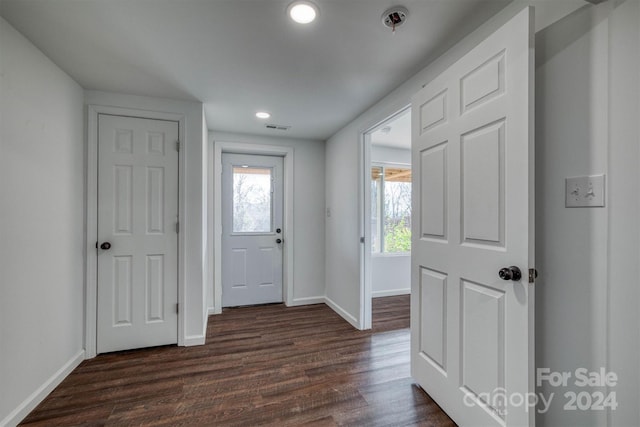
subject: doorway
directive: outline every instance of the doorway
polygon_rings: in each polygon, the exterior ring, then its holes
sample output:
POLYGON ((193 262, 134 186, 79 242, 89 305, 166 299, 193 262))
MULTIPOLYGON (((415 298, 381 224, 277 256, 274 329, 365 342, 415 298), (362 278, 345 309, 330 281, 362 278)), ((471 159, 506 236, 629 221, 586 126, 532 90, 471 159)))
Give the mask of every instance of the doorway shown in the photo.
MULTIPOLYGON (((295 237, 293 227, 293 209, 294 203, 293 190, 294 168, 294 147, 238 142, 213 141, 213 155, 211 160, 213 164, 213 183, 211 196, 213 200, 213 237, 214 251, 212 258, 214 275, 213 280, 213 309, 209 314, 218 314, 222 312, 223 300, 223 208, 223 185, 222 181, 223 167, 222 155, 237 154, 262 157, 273 156, 282 158, 282 228, 281 233, 275 233, 282 236, 281 250, 282 258, 282 296, 280 300, 288 306, 293 305, 293 274, 295 237)), ((240 166, 249 164, 240 162, 240 166)))
POLYGON ((364 133, 363 141, 364 165, 362 190, 364 197, 363 217, 365 242, 363 250, 364 304, 365 312, 372 313, 368 320, 366 314, 363 329, 371 328, 373 314, 372 299, 376 297, 376 304, 385 306, 383 301, 378 299, 386 298, 392 304, 408 305, 408 297, 410 293, 411 225, 411 111, 408 106, 364 133))
POLYGON ((228 307, 283 302, 282 284, 283 266, 282 248, 285 243, 283 237, 283 157, 275 156, 223 153, 222 160, 222 307, 228 307))

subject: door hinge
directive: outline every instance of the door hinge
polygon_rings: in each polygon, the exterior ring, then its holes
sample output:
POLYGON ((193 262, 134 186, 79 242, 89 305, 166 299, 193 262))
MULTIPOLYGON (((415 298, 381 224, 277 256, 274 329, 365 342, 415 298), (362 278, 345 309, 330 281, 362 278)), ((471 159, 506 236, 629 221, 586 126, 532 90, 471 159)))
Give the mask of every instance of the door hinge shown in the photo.
POLYGON ((176 151, 178 151, 179 153, 180 149, 180 141, 178 141, 180 140, 176 141, 176 151))
POLYGON ((180 225, 179 221, 177 222, 176 223, 176 233, 179 233, 180 231, 180 225))
POLYGON ((365 242, 365 237, 360 237, 360 243, 364 244, 365 242))
POLYGON ((529 271, 529 277, 528 282, 530 283, 534 283, 538 275, 538 273, 536 269, 530 268, 529 271))
POLYGON ((179 303, 176 303, 175 309, 177 314, 179 313, 179 303))

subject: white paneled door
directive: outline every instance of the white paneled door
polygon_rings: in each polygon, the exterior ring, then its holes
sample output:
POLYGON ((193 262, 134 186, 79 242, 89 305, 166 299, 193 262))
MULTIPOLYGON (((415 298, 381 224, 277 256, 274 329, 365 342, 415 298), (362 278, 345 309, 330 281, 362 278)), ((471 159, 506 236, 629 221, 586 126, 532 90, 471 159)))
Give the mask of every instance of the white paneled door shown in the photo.
POLYGON ((284 241, 283 218, 283 157, 274 156, 222 153, 222 307, 228 307, 279 302, 283 301, 282 279, 283 275, 283 250, 284 241))
POLYGON ((411 361, 412 375, 427 393, 461 426, 533 426, 535 410, 526 403, 532 402, 534 357, 533 313, 534 301, 533 284, 529 282, 528 268, 533 267, 533 25, 533 10, 526 8, 415 95, 412 102, 412 148, 414 213, 412 259, 411 361))
POLYGON ((178 146, 179 126, 178 122, 98 114, 98 294, 97 353, 177 343, 178 257, 177 221, 178 217, 178 146))

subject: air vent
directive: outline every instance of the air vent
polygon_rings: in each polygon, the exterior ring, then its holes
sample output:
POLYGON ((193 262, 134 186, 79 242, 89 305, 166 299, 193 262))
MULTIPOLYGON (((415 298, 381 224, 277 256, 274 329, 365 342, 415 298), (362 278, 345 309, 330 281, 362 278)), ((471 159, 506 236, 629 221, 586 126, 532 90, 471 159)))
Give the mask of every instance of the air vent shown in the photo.
POLYGON ((290 129, 292 127, 290 126, 279 125, 273 124, 267 124, 264 126, 268 129, 275 130, 286 131, 290 129))

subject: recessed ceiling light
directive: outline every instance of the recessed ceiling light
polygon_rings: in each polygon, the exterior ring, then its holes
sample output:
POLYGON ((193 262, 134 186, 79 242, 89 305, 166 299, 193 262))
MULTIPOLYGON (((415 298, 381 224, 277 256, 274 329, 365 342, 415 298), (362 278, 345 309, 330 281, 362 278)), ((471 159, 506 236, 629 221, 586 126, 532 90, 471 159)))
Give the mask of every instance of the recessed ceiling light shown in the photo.
POLYGON ((314 21, 318 14, 318 9, 316 5, 308 1, 300 0, 301 1, 296 1, 289 5, 288 10, 288 14, 292 20, 298 23, 302 24, 306 24, 310 23, 314 21))
POLYGON ((256 117, 262 119, 267 119, 271 117, 270 113, 261 111, 260 111, 256 113, 256 117))

